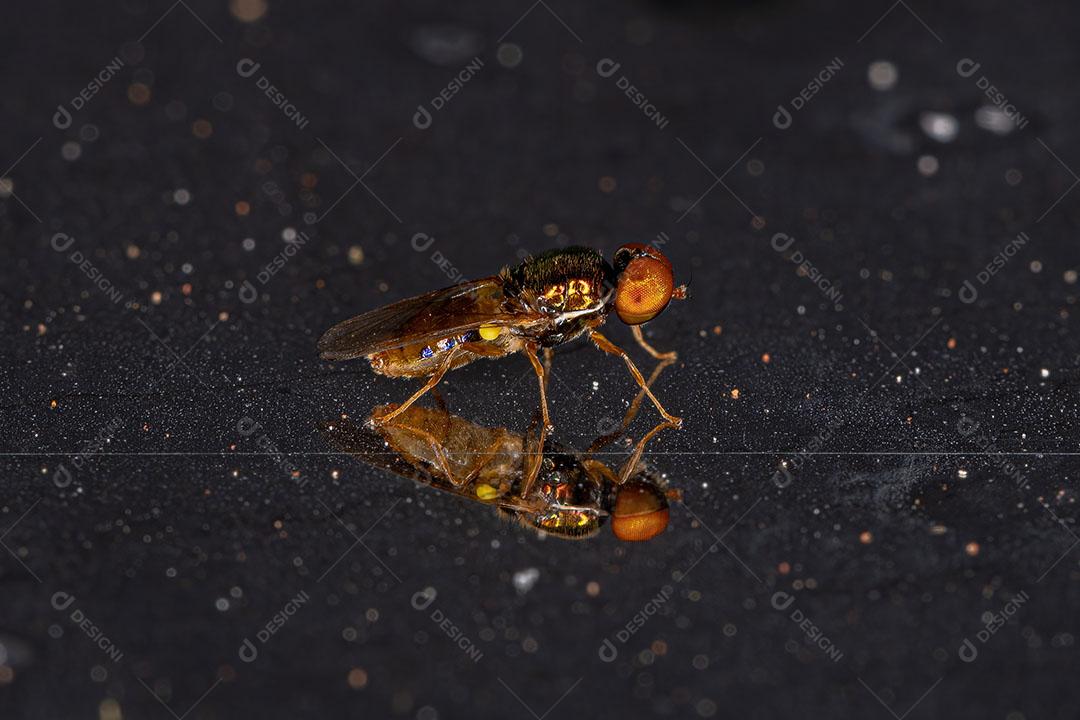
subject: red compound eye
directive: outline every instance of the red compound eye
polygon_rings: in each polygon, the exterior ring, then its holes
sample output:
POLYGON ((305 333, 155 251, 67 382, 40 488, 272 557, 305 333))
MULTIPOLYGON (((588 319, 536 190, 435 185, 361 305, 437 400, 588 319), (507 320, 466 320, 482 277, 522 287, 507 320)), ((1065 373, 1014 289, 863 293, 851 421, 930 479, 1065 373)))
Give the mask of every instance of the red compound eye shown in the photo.
POLYGON ((669 521, 669 508, 666 496, 648 482, 630 480, 619 488, 612 514, 611 526, 614 534, 621 541, 643 541, 651 539, 665 530, 669 521))
POLYGON ((625 245, 616 253, 616 262, 630 257, 619 275, 615 296, 616 312, 622 321, 631 325, 639 325, 652 319, 666 307, 676 292, 672 267, 669 261, 654 248, 640 245, 625 245))

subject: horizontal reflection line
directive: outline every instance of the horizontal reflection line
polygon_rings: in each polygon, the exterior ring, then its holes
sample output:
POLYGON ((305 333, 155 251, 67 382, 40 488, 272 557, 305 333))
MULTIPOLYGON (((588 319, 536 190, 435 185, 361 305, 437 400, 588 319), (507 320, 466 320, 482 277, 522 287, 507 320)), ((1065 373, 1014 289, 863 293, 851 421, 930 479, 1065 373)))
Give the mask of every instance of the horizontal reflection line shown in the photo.
MULTIPOLYGON (((992 452, 936 451, 907 452, 879 451, 817 451, 813 452, 789 450, 756 450, 752 451, 645 451, 645 455, 663 456, 672 455, 730 456, 777 455, 810 456, 957 456, 971 457, 1030 456, 1036 457, 1055 456, 1080 456, 1080 452, 1034 451, 992 452)), ((98 457, 117 456, 121 457, 154 456, 216 456, 225 457, 248 456, 329 456, 361 454, 366 455, 400 455, 401 453, 390 451, 355 453, 346 451, 248 452, 213 451, 205 452, 120 452, 100 453, 54 452, 31 452, 0 453, 0 457, 98 457)), ((503 455, 509 453, 501 452, 452 452, 456 455, 503 455)), ((616 451, 583 453, 577 453, 584 455, 627 455, 630 451, 621 452, 616 451)))

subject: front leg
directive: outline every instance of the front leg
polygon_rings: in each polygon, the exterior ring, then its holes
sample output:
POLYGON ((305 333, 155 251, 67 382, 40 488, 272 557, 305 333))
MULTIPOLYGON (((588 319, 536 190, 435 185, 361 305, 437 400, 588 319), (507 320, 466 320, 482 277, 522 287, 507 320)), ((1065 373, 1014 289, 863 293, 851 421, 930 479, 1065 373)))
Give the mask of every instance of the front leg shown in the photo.
POLYGON ((677 427, 681 427, 682 419, 667 412, 649 388, 645 379, 626 352, 614 344, 599 332, 591 331, 590 337, 600 350, 622 358, 631 374, 642 389, 652 402, 665 421, 677 427))
POLYGON ((618 484, 623 484, 633 473, 643 453, 646 444, 657 434, 662 430, 671 427, 679 427, 667 421, 662 421, 640 439, 636 445, 633 452, 625 464, 618 477, 618 484))
POLYGON ((677 351, 671 351, 664 353, 657 350, 653 347, 644 339, 643 332, 640 325, 631 326, 633 336, 639 345, 654 358, 660 360, 673 361, 677 359, 677 351))
MULTIPOLYGON (((646 393, 640 389, 638 393, 630 404, 620 426, 608 434, 598 437, 588 449, 587 454, 595 453, 605 446, 623 435, 636 417, 646 393)), ((662 371, 674 363, 674 360, 662 360, 657 365, 646 382, 647 387, 651 388, 662 371)))

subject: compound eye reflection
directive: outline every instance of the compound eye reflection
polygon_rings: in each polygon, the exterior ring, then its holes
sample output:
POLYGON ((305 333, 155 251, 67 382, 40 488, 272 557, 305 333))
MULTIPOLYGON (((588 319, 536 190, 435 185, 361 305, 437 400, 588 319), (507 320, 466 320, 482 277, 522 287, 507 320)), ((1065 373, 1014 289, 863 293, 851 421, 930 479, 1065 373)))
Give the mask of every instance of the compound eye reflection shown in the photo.
POLYGON ((669 521, 669 509, 666 496, 654 486, 647 482, 631 480, 618 487, 611 523, 612 531, 620 541, 643 541, 651 539, 665 530, 669 521))
POLYGON ((675 290, 673 272, 669 263, 662 259, 647 255, 637 257, 629 261, 619 277, 615 295, 616 312, 622 321, 630 325, 639 325, 649 321, 661 312, 670 302, 675 290))

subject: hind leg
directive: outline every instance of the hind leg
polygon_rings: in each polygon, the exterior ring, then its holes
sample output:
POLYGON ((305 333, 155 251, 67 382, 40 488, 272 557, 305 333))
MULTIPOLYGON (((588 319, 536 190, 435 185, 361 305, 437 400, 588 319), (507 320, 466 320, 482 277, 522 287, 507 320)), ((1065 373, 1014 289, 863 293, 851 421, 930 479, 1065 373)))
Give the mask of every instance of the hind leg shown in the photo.
POLYGON ((536 356, 537 348, 536 343, 527 343, 525 352, 529 359, 537 376, 539 387, 541 410, 542 417, 538 443, 535 455, 526 454, 525 461, 526 476, 520 493, 522 498, 527 498, 530 491, 539 473, 543 458, 543 452, 547 435, 552 429, 548 407, 546 390, 547 382, 547 374, 544 367, 536 356))
POLYGON ((377 426, 389 423, 408 408, 439 383, 445 374, 451 367, 453 361, 462 346, 459 345, 450 350, 443 362, 422 388, 417 391, 402 404, 393 410, 381 415, 372 415, 371 421, 377 426))

